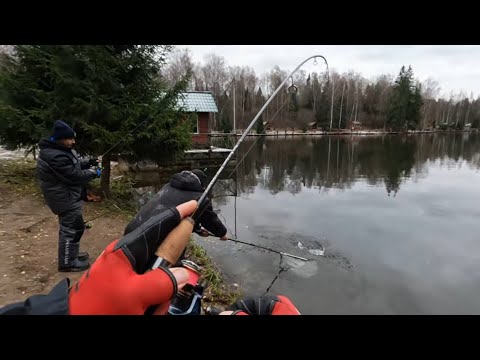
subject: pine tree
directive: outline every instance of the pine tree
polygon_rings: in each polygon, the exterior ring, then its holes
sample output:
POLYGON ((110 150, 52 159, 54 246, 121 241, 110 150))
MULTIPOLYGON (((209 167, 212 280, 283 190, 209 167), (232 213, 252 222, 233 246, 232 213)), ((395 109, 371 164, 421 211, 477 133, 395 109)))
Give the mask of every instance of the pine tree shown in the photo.
POLYGON ((262 93, 261 87, 259 87, 257 91, 255 101, 255 105, 257 108, 261 108, 264 104, 265 103, 265 99, 262 93))
POLYGON ((389 125, 395 129, 404 129, 408 128, 413 129, 417 127, 420 121, 421 115, 420 111, 423 101, 421 95, 421 91, 420 87, 415 86, 413 79, 413 71, 410 65, 407 71, 403 65, 394 85, 392 95, 390 101, 390 110, 388 116, 389 125))
POLYGON ((418 127, 420 123, 421 119, 421 110, 423 103, 421 92, 421 86, 420 84, 417 86, 415 86, 411 96, 411 100, 409 103, 408 114, 407 119, 408 117, 408 126, 410 129, 414 129, 418 127))
POLYGON ((259 134, 263 134, 265 133, 265 129, 263 123, 263 117, 264 116, 260 115, 256 122, 256 133, 259 134))
POLYGON ((233 129, 230 121, 230 116, 229 118, 228 114, 224 113, 221 118, 221 127, 223 132, 226 133, 231 133, 233 129))
MULTIPOLYGON (((160 75, 172 46, 134 45, 19 45, 14 47, 14 53, 5 60, 0 72, 0 140, 16 148, 35 149, 40 139, 48 135, 55 119, 62 119, 72 126, 77 134, 76 150, 81 154, 100 155, 120 140, 124 140, 114 149, 116 153, 156 160, 170 156, 186 148, 190 140, 190 123, 186 121, 177 107, 178 94, 186 88, 189 74, 173 87, 168 88, 160 75), (130 132, 141 124, 135 132, 130 132)), ((102 176, 102 189, 109 191, 110 153, 102 159, 104 170, 102 176)))

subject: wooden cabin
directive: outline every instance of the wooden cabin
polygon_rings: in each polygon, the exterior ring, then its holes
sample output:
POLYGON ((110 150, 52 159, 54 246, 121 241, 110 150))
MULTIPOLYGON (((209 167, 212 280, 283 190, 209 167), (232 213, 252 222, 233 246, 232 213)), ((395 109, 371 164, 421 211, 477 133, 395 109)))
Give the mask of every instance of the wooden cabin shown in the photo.
POLYGON ((208 91, 189 91, 181 94, 179 101, 179 106, 187 113, 194 113, 196 117, 196 125, 194 128, 192 135, 192 140, 194 144, 201 145, 208 145, 208 136, 210 132, 210 123, 214 121, 215 114, 219 112, 212 92, 208 91))
POLYGON ((352 121, 350 127, 351 125, 351 131, 358 131, 362 130, 362 123, 359 121, 352 121))

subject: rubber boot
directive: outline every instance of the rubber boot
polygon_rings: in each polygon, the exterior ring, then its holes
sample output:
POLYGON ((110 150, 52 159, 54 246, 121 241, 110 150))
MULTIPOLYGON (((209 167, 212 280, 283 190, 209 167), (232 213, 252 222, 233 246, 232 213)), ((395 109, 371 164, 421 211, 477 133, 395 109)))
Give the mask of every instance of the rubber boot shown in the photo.
POLYGON ((68 241, 62 242, 61 241, 59 245, 59 257, 58 272, 76 272, 83 271, 89 268, 90 264, 88 260, 81 260, 78 258, 79 252, 79 243, 72 243, 68 241))

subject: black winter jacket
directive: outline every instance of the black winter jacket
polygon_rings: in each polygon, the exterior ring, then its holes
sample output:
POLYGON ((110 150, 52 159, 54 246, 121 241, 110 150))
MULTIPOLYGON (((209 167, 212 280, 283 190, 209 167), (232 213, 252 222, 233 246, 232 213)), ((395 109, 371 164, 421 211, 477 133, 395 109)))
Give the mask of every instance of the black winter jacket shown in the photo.
MULTIPOLYGON (((187 201, 199 199, 204 190, 198 178, 189 172, 182 172, 173 175, 168 184, 164 185, 160 191, 146 204, 140 210, 132 221, 126 227, 124 234, 127 234, 132 231, 153 216, 157 215, 164 207, 174 207, 187 201)), ((194 230, 200 230, 201 225, 215 236, 220 237, 226 235, 227 230, 215 213, 211 204, 207 197, 203 203, 209 205, 205 208, 203 205, 198 211, 201 215, 196 221, 194 230)))
POLYGON ((89 167, 89 160, 80 160, 75 150, 67 148, 52 141, 44 138, 39 144, 40 150, 37 162, 37 176, 45 201, 55 215, 79 206, 82 202, 85 196, 85 184, 96 177, 96 173, 88 169, 89 167))
POLYGON ((0 308, 0 315, 69 315, 69 310, 68 297, 70 280, 68 279, 64 279, 56 285, 47 295, 39 294, 41 295, 34 295, 28 298, 23 302, 13 303, 0 308))

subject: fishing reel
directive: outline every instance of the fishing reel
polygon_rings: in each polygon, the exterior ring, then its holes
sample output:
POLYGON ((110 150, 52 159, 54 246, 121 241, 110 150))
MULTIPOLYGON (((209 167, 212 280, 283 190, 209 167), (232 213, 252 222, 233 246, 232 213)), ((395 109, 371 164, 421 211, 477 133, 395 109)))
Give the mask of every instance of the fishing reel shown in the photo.
POLYGON ((97 173, 97 176, 100 177, 103 171, 102 160, 100 156, 97 160, 96 165, 94 167, 97 173))
POLYGON ((102 161, 102 156, 98 157, 96 166, 94 167, 97 169, 103 170, 102 161))
POLYGON ((204 285, 200 283, 201 267, 192 261, 188 260, 182 260, 181 262, 183 267, 189 272, 189 278, 186 285, 181 290, 180 288, 171 302, 168 311, 168 315, 201 315, 201 300, 203 297, 204 285))
POLYGON ((288 87, 287 91, 289 94, 290 99, 289 106, 289 110, 290 112, 294 112, 297 111, 298 107, 297 102, 297 97, 298 87, 294 84, 293 77, 291 77, 291 85, 292 86, 288 87))

